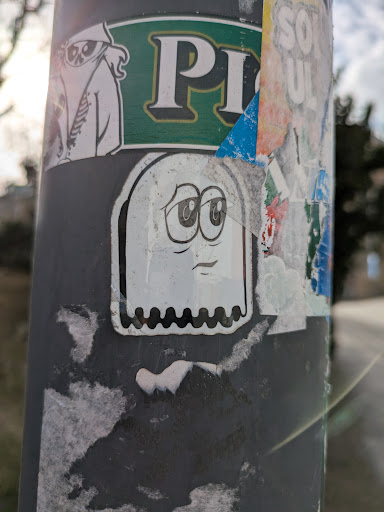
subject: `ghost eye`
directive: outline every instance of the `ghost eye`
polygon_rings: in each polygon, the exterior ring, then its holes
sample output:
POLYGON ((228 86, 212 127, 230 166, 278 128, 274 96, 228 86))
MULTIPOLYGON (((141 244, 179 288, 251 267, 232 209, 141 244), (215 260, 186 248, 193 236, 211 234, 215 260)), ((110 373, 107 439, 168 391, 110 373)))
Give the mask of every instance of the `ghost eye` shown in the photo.
POLYGON ((227 203, 224 192, 218 187, 208 187, 202 194, 200 218, 200 225, 204 238, 209 241, 214 241, 220 236, 223 229, 226 217, 227 207, 227 203))
POLYGON ((180 224, 184 227, 190 227, 194 225, 197 219, 198 209, 198 198, 193 198, 189 199, 186 199, 178 203, 178 212, 179 220, 180 224))
POLYGON ((67 49, 67 58, 70 63, 74 62, 79 52, 78 46, 72 45, 67 49))
POLYGON ((165 220, 168 236, 171 241, 178 243, 188 243, 197 235, 199 222, 198 221, 200 205, 200 195, 198 190, 193 184, 185 184, 177 187, 173 197, 164 209, 165 215, 165 220))
POLYGON ((96 47, 97 43, 94 41, 87 41, 83 47, 82 52, 85 58, 86 57, 91 56, 96 47))
POLYGON ((209 201, 210 209, 210 221, 214 227, 220 226, 224 222, 226 214, 226 202, 225 198, 221 197, 222 198, 216 198, 209 201))

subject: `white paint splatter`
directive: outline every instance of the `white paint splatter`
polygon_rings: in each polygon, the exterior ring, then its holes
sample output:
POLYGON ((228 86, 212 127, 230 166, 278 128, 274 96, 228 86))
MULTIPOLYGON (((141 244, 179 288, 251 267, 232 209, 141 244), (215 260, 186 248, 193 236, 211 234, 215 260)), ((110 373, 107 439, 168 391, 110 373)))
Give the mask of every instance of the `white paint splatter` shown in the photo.
MULTIPOLYGON (((82 489, 82 477, 78 475, 66 476, 75 462, 83 457, 91 446, 99 439, 107 436, 111 431, 125 409, 126 401, 121 390, 106 388, 97 383, 92 387, 88 382, 84 381, 71 384, 69 388, 69 396, 65 396, 52 389, 45 390, 41 442, 37 505, 37 512, 63 512, 69 510, 73 512, 87 512, 91 501, 98 493, 97 488, 82 489), (77 497, 73 499, 68 498, 69 494, 75 490, 79 491, 77 497)), ((108 509, 99 512, 145 512, 127 504, 117 510, 108 509)))
POLYGON ((232 489, 223 484, 208 484, 208 485, 194 489, 190 494, 191 503, 185 506, 176 508, 173 512, 232 512, 238 500, 237 493, 237 489, 232 489))
POLYGON ((137 488, 138 491, 145 495, 150 499, 156 501, 162 500, 167 498, 167 496, 163 494, 157 489, 153 489, 139 485, 137 488))
POLYGON ((247 479, 256 475, 256 468, 253 466, 248 462, 244 462, 240 470, 240 476, 241 480, 247 479))
POLYGON ((253 7, 257 0, 239 0, 239 6, 240 12, 247 14, 251 14, 252 12, 253 7))
POLYGON ((140 388, 146 393, 150 395, 157 389, 161 391, 169 391, 174 394, 175 394, 181 383, 194 366, 197 366, 206 371, 214 375, 221 376, 221 368, 214 364, 201 362, 181 361, 175 361, 160 374, 155 374, 144 368, 140 369, 137 373, 136 377, 136 381, 140 388))
POLYGON ((76 363, 83 363, 90 354, 92 349, 95 334, 99 326, 97 313, 93 312, 84 306, 80 306, 79 312, 74 312, 67 308, 61 307, 57 314, 57 321, 65 324, 76 345, 71 351, 71 356, 76 363))
POLYGON ((165 356, 175 355, 179 357, 184 358, 186 357, 186 351, 172 348, 168 348, 163 351, 165 356))
POLYGON ((259 343, 268 328, 268 322, 269 321, 265 320, 258 324, 252 329, 247 337, 234 345, 231 355, 224 359, 218 366, 223 370, 227 372, 232 372, 238 369, 243 362, 244 361, 249 358, 252 348, 255 344, 259 343))
POLYGON ((240 471, 246 476, 251 475, 255 475, 256 473, 256 469, 248 462, 244 462, 242 466, 240 471))

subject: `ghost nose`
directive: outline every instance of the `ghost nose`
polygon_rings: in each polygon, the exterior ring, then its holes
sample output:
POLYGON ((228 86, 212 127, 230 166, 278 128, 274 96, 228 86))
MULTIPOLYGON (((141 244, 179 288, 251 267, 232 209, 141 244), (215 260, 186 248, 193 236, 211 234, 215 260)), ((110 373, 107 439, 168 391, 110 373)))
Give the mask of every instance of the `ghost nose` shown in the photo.
POLYGON ((202 234, 200 230, 193 241, 192 248, 191 246, 193 252, 194 258, 197 263, 201 261, 210 261, 215 252, 215 248, 211 246, 210 242, 205 239, 202 234))
POLYGON ((206 241, 202 235, 200 229, 193 241, 192 245, 192 249, 195 259, 199 259, 199 256, 203 255, 206 250, 207 245, 206 241))
POLYGON ((81 53, 77 56, 76 60, 76 64, 82 64, 84 60, 84 59, 81 53))

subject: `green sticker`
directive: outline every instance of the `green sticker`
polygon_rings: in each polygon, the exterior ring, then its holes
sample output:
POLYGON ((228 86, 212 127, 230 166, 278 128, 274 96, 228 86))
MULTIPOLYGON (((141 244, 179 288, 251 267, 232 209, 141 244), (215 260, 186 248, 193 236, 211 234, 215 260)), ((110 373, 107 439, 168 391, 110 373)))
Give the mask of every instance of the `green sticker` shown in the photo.
POLYGON ((215 149, 220 145, 255 94, 255 83, 260 67, 261 39, 261 28, 225 19, 190 17, 159 17, 129 21, 107 26, 115 44, 123 46, 129 51, 130 59, 125 68, 126 76, 120 83, 123 108, 123 148, 145 147, 192 147, 215 149))

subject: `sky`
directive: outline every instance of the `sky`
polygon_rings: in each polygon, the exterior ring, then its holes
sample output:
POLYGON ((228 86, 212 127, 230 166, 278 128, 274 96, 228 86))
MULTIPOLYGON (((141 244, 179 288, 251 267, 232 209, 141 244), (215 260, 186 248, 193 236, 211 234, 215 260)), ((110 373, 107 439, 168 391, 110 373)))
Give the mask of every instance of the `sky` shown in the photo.
MULTIPOLYGON (((38 15, 31 15, 19 41, 17 49, 5 69, 6 82, 0 87, 0 195, 9 182, 23 183, 25 179, 20 163, 27 155, 38 160, 41 154, 41 148, 49 70, 49 45, 52 26, 53 6, 49 5, 38 15), (10 105, 12 109, 7 115, 1 115, 10 105)), ((333 16, 334 20, 334 71, 343 70, 336 89, 338 94, 351 94, 355 99, 357 110, 361 111, 367 103, 372 102, 376 105, 372 118, 372 126, 377 136, 384 138, 384 0, 334 0, 333 16)), ((0 3, 0 56, 5 51, 9 35, 5 21, 11 16, 12 2, 3 0, 0 3)))
POLYGON ((371 102, 375 104, 372 120, 372 128, 379 137, 384 138, 384 0, 334 0, 334 67, 335 71, 343 69, 337 89, 338 94, 350 94, 355 98, 357 108, 361 110, 367 103, 371 102))
MULTIPOLYGON (((53 13, 53 5, 47 5, 38 15, 32 14, 28 17, 26 25, 22 32, 15 51, 13 55, 6 65, 3 73, 7 79, 0 87, 0 195, 4 190, 5 186, 11 182, 23 184, 25 178, 20 163, 26 156, 39 161, 42 143, 45 107, 48 86, 50 43, 53 13), (11 107, 12 111, 2 116, 1 114, 11 107)), ((7 24, 13 16, 14 3, 3 0, 0 4, 0 56, 5 54, 9 40, 9 32, 7 24)))

